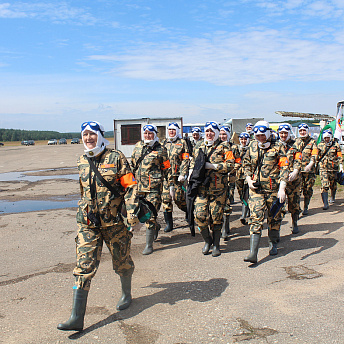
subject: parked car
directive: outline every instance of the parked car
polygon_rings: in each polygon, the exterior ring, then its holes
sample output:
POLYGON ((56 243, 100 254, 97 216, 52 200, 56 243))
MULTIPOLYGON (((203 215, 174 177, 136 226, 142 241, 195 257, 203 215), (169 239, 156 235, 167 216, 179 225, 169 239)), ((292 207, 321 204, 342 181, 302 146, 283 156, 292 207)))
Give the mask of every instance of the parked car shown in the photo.
POLYGON ((4 143, 0 142, 0 146, 4 146, 4 143))
POLYGON ((34 140, 28 140, 27 143, 27 145, 35 145, 35 144, 34 140))
POLYGON ((59 144, 67 144, 67 140, 65 138, 61 138, 59 141, 59 144))
POLYGON ((58 143, 56 139, 51 139, 48 141, 48 145, 57 145, 57 143, 58 143))
POLYGON ((21 140, 21 145, 28 145, 28 141, 26 140, 22 141, 21 140))
POLYGON ((78 138, 74 138, 71 140, 71 144, 79 144, 80 143, 80 139, 78 138))

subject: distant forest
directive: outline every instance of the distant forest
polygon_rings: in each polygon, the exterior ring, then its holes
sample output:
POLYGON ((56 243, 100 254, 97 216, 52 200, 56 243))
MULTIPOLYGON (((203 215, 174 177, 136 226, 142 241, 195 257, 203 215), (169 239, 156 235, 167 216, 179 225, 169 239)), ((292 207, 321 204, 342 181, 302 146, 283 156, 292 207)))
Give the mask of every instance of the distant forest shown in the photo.
MULTIPOLYGON (((45 140, 65 138, 68 139, 77 138, 81 138, 80 132, 74 133, 62 133, 54 131, 21 130, 17 129, 0 129, 0 141, 5 142, 12 141, 35 140, 45 140)), ((105 137, 113 137, 114 134, 112 130, 105 132, 105 137)))

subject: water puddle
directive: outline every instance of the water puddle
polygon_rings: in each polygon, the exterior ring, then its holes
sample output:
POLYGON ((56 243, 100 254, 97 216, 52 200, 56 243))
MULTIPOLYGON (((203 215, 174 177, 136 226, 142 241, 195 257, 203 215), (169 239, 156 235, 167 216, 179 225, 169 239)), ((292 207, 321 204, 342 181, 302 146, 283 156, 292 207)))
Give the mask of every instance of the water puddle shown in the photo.
MULTIPOLYGON (((34 171, 12 172, 0 173, 0 182, 17 181, 22 181, 35 182, 43 180, 56 179, 69 179, 78 180, 79 176, 77 172, 72 174, 55 174, 56 172, 65 170, 62 168, 60 169, 34 171)), ((66 170, 70 170, 70 168, 66 168, 66 170)))
POLYGON ((5 201, 0 201, 0 214, 18 213, 36 211, 40 211, 54 209, 61 209, 66 208, 77 207, 78 200, 59 201, 55 201, 27 200, 20 201, 13 202, 5 201))

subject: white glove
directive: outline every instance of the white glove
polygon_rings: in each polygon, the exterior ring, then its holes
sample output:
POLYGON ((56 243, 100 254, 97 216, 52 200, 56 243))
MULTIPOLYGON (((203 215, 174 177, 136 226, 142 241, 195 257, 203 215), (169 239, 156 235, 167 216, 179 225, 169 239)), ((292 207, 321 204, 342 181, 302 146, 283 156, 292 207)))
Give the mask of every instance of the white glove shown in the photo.
POLYGON ((305 166, 304 171, 304 172, 308 172, 306 173, 310 172, 310 171, 312 168, 314 164, 314 161, 312 160, 311 159, 310 163, 305 166))
POLYGON ((218 164, 213 164, 209 162, 206 162, 205 165, 205 169, 210 169, 217 170, 218 166, 218 164))
POLYGON ((183 175, 179 175, 178 180, 178 182, 184 182, 186 178, 187 177, 183 175))
POLYGON ((294 169, 293 172, 292 171, 289 175, 289 179, 287 179, 291 182, 295 180, 297 176, 299 171, 298 169, 294 169))
POLYGON ((252 179, 250 176, 246 176, 246 180, 250 189, 253 190, 257 189, 257 187, 253 186, 254 181, 252 179))
POLYGON ((193 170, 194 169, 190 169, 189 172, 187 180, 188 178, 188 183, 190 180, 190 178, 192 174, 193 170))
POLYGON ((340 164, 339 167, 339 172, 343 173, 344 172, 343 165, 344 164, 340 164))
POLYGON ((175 190, 173 184, 171 187, 170 185, 169 191, 170 195, 173 200, 175 200, 175 190))
POLYGON ((285 190, 286 186, 286 182, 285 181, 281 181, 280 183, 279 190, 277 194, 277 198, 279 199, 280 203, 283 203, 285 201, 286 197, 285 190))

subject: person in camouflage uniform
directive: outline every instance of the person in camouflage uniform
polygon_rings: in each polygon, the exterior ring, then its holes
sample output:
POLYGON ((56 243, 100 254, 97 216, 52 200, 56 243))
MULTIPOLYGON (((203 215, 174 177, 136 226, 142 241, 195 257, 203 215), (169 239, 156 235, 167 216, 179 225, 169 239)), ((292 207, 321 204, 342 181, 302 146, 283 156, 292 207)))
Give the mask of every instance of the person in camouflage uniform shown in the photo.
POLYGON ((343 172, 343 162, 341 149, 339 143, 333 140, 332 130, 328 129, 323 131, 322 136, 323 141, 319 143, 318 148, 319 153, 318 156, 319 173, 321 182, 321 194, 324 206, 322 210, 326 210, 329 208, 328 199, 328 190, 331 189, 331 198, 330 203, 334 203, 337 187, 337 172, 343 172))
POLYGON ((120 212, 121 207, 124 203, 124 196, 130 198, 137 185, 128 162, 122 152, 105 148, 109 143, 104 137, 104 128, 100 123, 94 121, 82 123, 82 139, 86 149, 85 154, 78 159, 78 164, 81 199, 78 204, 77 220, 78 228, 76 243, 77 264, 73 272, 75 279, 72 313, 69 320, 58 325, 58 329, 80 331, 83 327, 87 298, 91 282, 98 268, 104 240, 112 256, 113 269, 120 276, 122 288, 122 295, 117 305, 118 310, 126 309, 131 304, 131 279, 134 269, 134 264, 130 254, 130 248, 132 233, 123 222, 120 212), (93 163, 107 184, 111 186, 112 190, 108 189, 89 166, 93 163))
MULTIPOLYGON (((168 158, 166 148, 159 143, 159 139, 157 135, 157 128, 153 125, 149 124, 144 126, 143 127, 143 140, 136 144, 131 157, 131 164, 134 175, 138 185, 138 195, 144 196, 147 200, 153 204, 157 212, 160 210, 161 202, 161 196, 163 185, 163 181, 167 178, 167 174, 170 167, 169 159, 168 158)), ((146 246, 142 253, 146 255, 153 253, 153 240, 157 237, 160 226, 154 217, 152 217, 146 221, 146 246)))
POLYGON ((247 123, 246 126, 246 133, 248 133, 250 137, 250 141, 254 140, 254 136, 253 127, 254 127, 252 123, 247 123))
POLYGON ((191 141, 193 148, 197 145, 196 144, 201 142, 202 140, 202 132, 200 128, 198 127, 193 127, 192 130, 191 129, 193 139, 191 141))
POLYGON ((164 216, 166 224, 164 231, 169 232, 173 230, 173 218, 172 216, 173 206, 172 202, 174 201, 178 208, 185 212, 186 212, 186 205, 185 194, 189 165, 190 152, 184 139, 181 139, 180 132, 180 126, 174 122, 168 124, 168 137, 161 144, 167 149, 168 157, 171 167, 169 170, 168 180, 164 180, 163 186, 162 201, 164 212, 164 216))
POLYGON ((243 161, 243 167, 247 182, 250 189, 249 204, 251 214, 250 221, 250 254, 244 258, 244 261, 256 263, 260 239, 266 210, 268 210, 268 215, 267 220, 268 226, 269 248, 269 255, 277 255, 277 246, 280 236, 280 227, 282 219, 280 211, 273 217, 270 212, 271 207, 277 199, 282 203, 285 201, 285 190, 289 172, 288 165, 288 160, 281 144, 277 141, 271 138, 271 133, 268 122, 264 121, 258 121, 254 127, 255 141, 251 142, 243 161))
POLYGON ((301 169, 301 190, 304 196, 304 204, 303 215, 308 215, 308 209, 311 198, 313 194, 313 188, 315 181, 316 177, 315 170, 315 165, 318 153, 317 145, 314 139, 310 137, 309 132, 309 126, 305 123, 301 123, 298 127, 300 137, 296 139, 295 145, 297 150, 301 152, 302 156, 301 169))
POLYGON ((236 173, 236 184, 239 195, 242 202, 242 214, 240 220, 243 225, 248 225, 246 220, 249 216, 249 209, 248 202, 249 190, 243 168, 242 163, 245 155, 249 146, 250 139, 250 135, 246 132, 242 132, 239 136, 240 145, 238 146, 239 156, 240 161, 236 173))
POLYGON ((295 234, 299 233, 298 222, 300 211, 301 176, 299 172, 301 169, 301 163, 302 155, 295 144, 295 140, 291 138, 292 129, 290 124, 286 123, 282 123, 278 129, 279 139, 285 150, 289 163, 289 170, 290 172, 286 189, 286 191, 288 202, 288 210, 291 215, 292 219, 292 233, 295 234))
POLYGON ((232 172, 228 174, 228 183, 226 187, 226 201, 224 209, 224 221, 222 231, 222 237, 225 241, 229 240, 230 230, 230 214, 232 213, 232 209, 231 205, 234 201, 234 196, 236 173, 237 170, 240 166, 240 160, 239 151, 236 145, 233 144, 231 140, 231 135, 230 128, 226 126, 220 127, 220 132, 219 137, 222 142, 229 148, 227 149, 232 150, 235 161, 235 167, 232 172))
POLYGON ((221 231, 223 223, 223 218, 228 182, 228 175, 234 168, 234 157, 232 152, 226 143, 220 141, 219 136, 220 129, 216 122, 207 122, 205 125, 205 137, 202 143, 198 144, 195 148, 194 157, 190 165, 190 176, 195 165, 196 160, 201 151, 206 155, 207 159, 205 166, 206 171, 204 183, 199 186, 194 205, 194 213, 195 221, 205 242, 202 252, 205 255, 209 253, 212 243, 213 245, 212 256, 216 257, 220 255, 220 243, 221 231), (209 226, 213 233, 211 238, 209 226))

